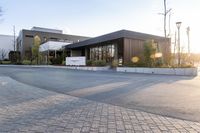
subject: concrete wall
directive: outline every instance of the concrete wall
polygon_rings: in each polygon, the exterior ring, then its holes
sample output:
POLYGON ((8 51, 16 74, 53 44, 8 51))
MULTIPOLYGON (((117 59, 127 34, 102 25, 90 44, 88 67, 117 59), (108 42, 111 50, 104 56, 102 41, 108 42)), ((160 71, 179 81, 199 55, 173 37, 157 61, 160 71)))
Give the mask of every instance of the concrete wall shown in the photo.
MULTIPOLYGON (((7 53, 5 59, 8 59, 9 58, 8 55, 11 50, 14 50, 13 44, 14 40, 14 37, 10 35, 0 35, 0 49, 6 49, 5 50, 6 52, 7 53)), ((0 61, 2 57, 1 56, 1 55, 0 56, 0 61)), ((0 50, 0 55, 1 54, 1 51, 2 50, 0 50)))
POLYGON ((64 68, 70 69, 83 70, 96 71, 106 71, 110 69, 111 68, 107 66, 103 67, 77 67, 73 66, 75 67, 71 66, 67 66, 64 68))
POLYGON ((131 67, 117 67, 117 72, 128 72, 137 73, 152 74, 158 74, 173 75, 191 76, 196 76, 198 75, 198 71, 197 68, 147 68, 131 67))

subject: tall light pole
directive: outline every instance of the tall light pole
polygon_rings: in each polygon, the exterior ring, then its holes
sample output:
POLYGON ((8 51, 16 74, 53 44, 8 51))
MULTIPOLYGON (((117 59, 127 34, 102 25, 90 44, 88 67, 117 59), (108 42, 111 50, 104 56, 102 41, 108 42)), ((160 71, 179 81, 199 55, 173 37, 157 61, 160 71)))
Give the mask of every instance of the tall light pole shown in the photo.
POLYGON ((174 41, 175 39, 174 44, 174 56, 175 58, 176 50, 177 40, 176 36, 177 37, 176 33, 175 31, 175 36, 174 41))
POLYGON ((188 39, 188 54, 190 57, 190 40, 189 35, 190 37, 189 31, 190 33, 190 27, 188 26, 186 30, 187 35, 188 39))
POLYGON ((180 66, 180 27, 182 22, 176 22, 176 24, 178 31, 178 66, 180 66))

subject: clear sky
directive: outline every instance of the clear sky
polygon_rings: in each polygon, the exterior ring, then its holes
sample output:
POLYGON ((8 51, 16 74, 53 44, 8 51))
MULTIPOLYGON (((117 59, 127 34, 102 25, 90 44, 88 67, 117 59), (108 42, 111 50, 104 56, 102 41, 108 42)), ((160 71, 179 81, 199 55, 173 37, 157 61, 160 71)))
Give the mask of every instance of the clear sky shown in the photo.
MULTIPOLYGON (((1 18, 0 23, 0 34, 13 34, 12 28, 14 24, 15 25, 17 33, 22 29, 29 29, 34 26, 44 27, 49 28, 55 28, 59 29, 64 30, 64 33, 71 34, 88 36, 92 37, 119 30, 124 29, 130 30, 163 36, 163 16, 157 14, 163 12, 163 0, 0 0, 0 6, 3 8, 4 14, 1 18)), ((185 50, 187 50, 187 44, 186 27, 190 25, 191 33, 191 43, 193 52, 200 52, 200 46, 198 36, 200 28, 200 0, 167 0, 168 8, 172 8, 171 23, 171 28, 172 40, 174 40, 174 35, 176 28, 175 21, 182 21, 181 30, 181 43, 185 50)))

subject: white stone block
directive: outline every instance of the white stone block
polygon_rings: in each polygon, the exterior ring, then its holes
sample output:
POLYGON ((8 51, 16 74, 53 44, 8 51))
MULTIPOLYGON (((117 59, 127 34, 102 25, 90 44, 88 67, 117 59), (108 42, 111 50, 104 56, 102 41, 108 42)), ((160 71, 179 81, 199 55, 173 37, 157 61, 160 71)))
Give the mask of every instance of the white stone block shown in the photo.
POLYGON ((176 74, 177 75, 185 75, 185 70, 184 69, 186 68, 175 68, 176 74))

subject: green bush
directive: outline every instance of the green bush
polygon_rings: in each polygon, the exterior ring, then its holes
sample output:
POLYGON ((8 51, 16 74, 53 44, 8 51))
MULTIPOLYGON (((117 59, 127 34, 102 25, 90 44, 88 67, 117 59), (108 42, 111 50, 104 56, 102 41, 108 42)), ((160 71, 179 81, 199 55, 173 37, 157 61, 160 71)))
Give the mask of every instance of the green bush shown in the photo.
POLYGON ((91 60, 87 60, 86 63, 87 66, 92 66, 93 65, 93 61, 91 60))
POLYGON ((127 62, 123 64, 125 65, 123 66, 130 67, 146 67, 146 64, 142 62, 135 63, 131 62, 127 62))
POLYGON ((11 61, 5 60, 0 62, 2 63, 0 64, 11 64, 11 61))
POLYGON ((113 60, 111 66, 113 68, 119 67, 118 66, 118 60, 113 60))
POLYGON ((97 60, 92 63, 94 67, 95 66, 106 66, 107 65, 105 60, 97 60))
POLYGON ((58 65, 62 64, 62 58, 60 57, 56 57, 58 58, 53 58, 51 59, 52 65, 58 65))
POLYGON ((10 51, 9 54, 9 60, 13 63, 11 64, 16 64, 20 63, 21 57, 20 59, 20 55, 21 55, 19 51, 10 51))
POLYGON ((11 64, 11 61, 3 60, 5 61, 0 60, 0 64, 7 64, 5 65, 11 64))
POLYGON ((22 65, 22 63, 20 62, 16 62, 13 64, 18 65, 22 65))
POLYGON ((31 61, 29 60, 23 60, 22 63, 24 65, 31 65, 31 61))
POLYGON ((62 65, 66 65, 66 61, 62 61, 62 65))
POLYGON ((31 65, 37 65, 37 60, 35 58, 33 61, 32 59, 31 65))
MULTIPOLYGON (((181 64, 180 66, 176 65, 168 66, 168 67, 175 68, 192 68, 196 67, 192 64, 181 64)), ((163 65, 162 67, 166 67, 166 66, 163 65)))

